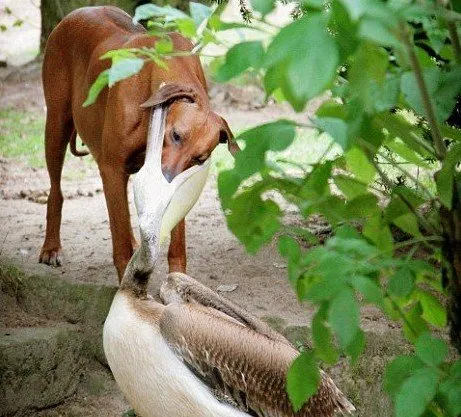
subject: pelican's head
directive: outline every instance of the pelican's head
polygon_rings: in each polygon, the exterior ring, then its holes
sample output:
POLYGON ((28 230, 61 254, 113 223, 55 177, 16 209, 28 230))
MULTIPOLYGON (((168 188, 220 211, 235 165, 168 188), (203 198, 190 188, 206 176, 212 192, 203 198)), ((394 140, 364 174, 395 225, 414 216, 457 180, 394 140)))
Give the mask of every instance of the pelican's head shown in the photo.
POLYGON ((175 223, 169 220, 167 227, 171 230, 189 211, 199 196, 189 191, 195 183, 203 183, 202 177, 209 167, 209 160, 201 165, 195 165, 178 174, 169 183, 162 172, 161 160, 165 123, 165 111, 163 107, 159 106, 153 109, 150 124, 144 165, 135 176, 133 183, 134 198, 138 216, 141 241, 139 249, 134 253, 128 264, 121 282, 121 289, 129 287, 139 296, 146 296, 146 289, 149 277, 152 272, 159 255, 161 230, 164 218, 172 200, 177 204, 181 202, 185 212, 176 212, 175 223), (195 199, 191 205, 188 199, 195 199), (176 198, 176 194, 181 194, 180 198, 176 198))

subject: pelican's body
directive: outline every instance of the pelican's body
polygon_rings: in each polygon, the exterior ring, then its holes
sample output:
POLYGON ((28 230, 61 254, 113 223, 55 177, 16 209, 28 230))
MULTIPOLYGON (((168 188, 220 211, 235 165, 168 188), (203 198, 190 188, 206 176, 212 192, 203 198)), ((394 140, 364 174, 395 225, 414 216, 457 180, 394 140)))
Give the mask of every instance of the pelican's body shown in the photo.
POLYGON ((206 169, 206 166, 195 166, 180 174, 168 184, 161 172, 161 153, 164 119, 163 109, 156 108, 153 113, 151 127, 153 132, 147 144, 145 164, 134 179, 134 195, 139 218, 141 245, 130 260, 104 326, 104 348, 108 362, 118 384, 133 407, 143 417, 333 417, 337 412, 348 413, 355 409, 323 371, 319 388, 299 412, 294 413, 285 389, 288 369, 298 352, 287 340, 264 323, 187 275, 176 273, 170 274, 161 287, 160 295, 165 305, 149 297, 146 290, 149 279, 158 257, 163 216, 178 189, 206 169), (152 180, 156 182, 155 193, 151 186, 152 180))
POLYGON ((218 401, 212 393, 184 364, 175 354, 164 339, 159 327, 160 319, 168 307, 149 299, 143 300, 137 299, 125 291, 119 291, 115 297, 105 324, 103 337, 105 354, 113 374, 120 388, 132 406, 141 417, 243 417, 248 415, 218 401))

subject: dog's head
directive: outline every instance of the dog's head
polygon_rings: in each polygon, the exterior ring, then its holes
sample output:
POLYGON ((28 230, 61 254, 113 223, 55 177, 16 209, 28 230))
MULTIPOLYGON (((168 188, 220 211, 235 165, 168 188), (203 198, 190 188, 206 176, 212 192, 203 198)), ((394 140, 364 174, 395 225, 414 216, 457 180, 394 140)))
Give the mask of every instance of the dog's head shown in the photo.
POLYGON ((165 177, 169 182, 178 174, 195 165, 202 164, 210 157, 211 153, 219 143, 227 143, 229 151, 233 154, 240 150, 225 120, 210 110, 208 100, 204 100, 193 86, 174 83, 170 83, 163 86, 144 103, 142 107, 168 106, 162 155, 162 169, 165 177))

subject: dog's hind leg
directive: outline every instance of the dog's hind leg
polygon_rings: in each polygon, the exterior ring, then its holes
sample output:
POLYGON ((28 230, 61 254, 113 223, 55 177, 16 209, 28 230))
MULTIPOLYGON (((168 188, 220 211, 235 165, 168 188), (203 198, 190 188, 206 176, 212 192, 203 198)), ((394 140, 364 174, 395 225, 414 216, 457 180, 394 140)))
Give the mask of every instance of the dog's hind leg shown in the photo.
POLYGON ((45 240, 39 258, 39 262, 55 266, 60 266, 62 261, 61 252, 60 232, 63 197, 61 189, 61 175, 67 146, 72 136, 76 134, 72 118, 70 109, 58 109, 54 106, 48 109, 46 122, 45 135, 45 150, 46 162, 50 180, 50 191, 47 203, 46 230, 45 240))

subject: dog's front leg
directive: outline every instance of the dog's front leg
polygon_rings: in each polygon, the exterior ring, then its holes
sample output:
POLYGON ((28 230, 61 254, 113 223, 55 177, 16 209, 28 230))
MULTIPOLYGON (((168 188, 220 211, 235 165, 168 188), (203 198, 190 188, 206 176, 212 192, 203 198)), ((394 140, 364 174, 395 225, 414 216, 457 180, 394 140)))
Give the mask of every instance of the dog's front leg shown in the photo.
POLYGON ((186 255, 185 230, 185 220, 183 219, 174 228, 171 233, 171 239, 169 248, 168 255, 169 272, 179 272, 186 273, 186 266, 187 262, 186 255))
POLYGON ((100 171, 103 182, 104 191, 109 215, 112 239, 113 255, 113 259, 118 275, 120 281, 127 265, 133 253, 133 238, 130 221, 130 217, 127 193, 128 174, 118 166, 107 165, 100 166, 100 171))

